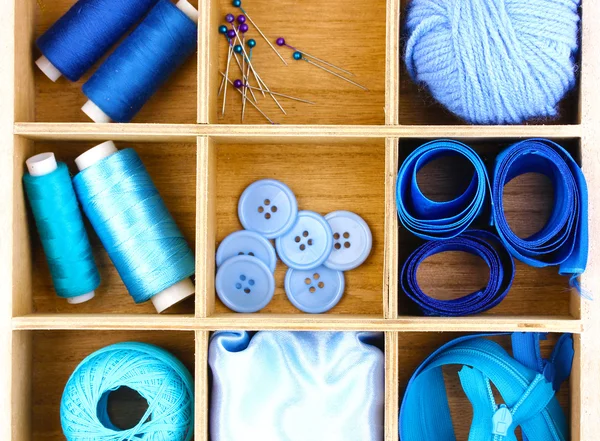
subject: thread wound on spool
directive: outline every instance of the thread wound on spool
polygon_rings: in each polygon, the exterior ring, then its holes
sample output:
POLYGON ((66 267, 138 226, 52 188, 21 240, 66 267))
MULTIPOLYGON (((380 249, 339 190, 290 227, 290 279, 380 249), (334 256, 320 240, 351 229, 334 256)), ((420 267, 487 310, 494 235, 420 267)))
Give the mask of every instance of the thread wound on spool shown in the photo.
POLYGON ((157 0, 80 0, 44 33, 36 42, 38 47, 44 55, 65 77, 72 81, 77 81, 97 61, 137 22, 154 6, 157 0))
POLYGON ((122 123, 130 121, 157 90, 195 51, 197 44, 197 25, 181 11, 167 0, 160 0, 140 25, 115 51, 102 65, 83 87, 83 91, 89 99, 114 121, 122 123))
POLYGON ((575 85, 575 56, 578 50, 579 0, 490 1, 474 0, 412 0, 408 8, 406 26, 408 37, 405 54, 406 67, 414 81, 425 84, 435 99, 466 121, 479 124, 517 124, 532 118, 556 117, 558 101, 575 85))
POLYGON ((123 149, 105 158, 77 174, 73 180, 76 192, 83 209, 103 244, 127 288, 136 303, 145 302, 160 292, 193 274, 195 269, 194 256, 185 239, 168 210, 137 153, 132 149, 123 149))
POLYGON ((56 170, 42 176, 33 176, 28 173, 24 175, 23 180, 26 193, 31 206, 48 264, 56 292, 62 298, 72 298, 92 292, 100 285, 100 276, 92 255, 92 250, 68 170, 66 164, 58 162, 56 170))
POLYGON ((144 343, 126 342, 108 346, 90 355, 80 363, 69 379, 63 393, 60 409, 63 432, 68 441, 87 441, 91 439, 102 441, 144 439, 182 441, 189 441, 193 434, 194 401, 193 380, 188 370, 181 362, 168 352, 158 347, 144 343), (109 417, 107 407, 109 394, 121 387, 127 387, 139 393, 148 403, 148 409, 137 425, 130 429, 121 430, 112 423, 109 417))

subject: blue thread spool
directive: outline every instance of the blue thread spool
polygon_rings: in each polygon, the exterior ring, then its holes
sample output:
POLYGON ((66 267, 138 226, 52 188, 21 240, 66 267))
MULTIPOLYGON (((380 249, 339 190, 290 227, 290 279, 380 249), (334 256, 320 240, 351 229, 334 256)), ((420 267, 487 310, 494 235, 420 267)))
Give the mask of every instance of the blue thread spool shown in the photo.
POLYGON ((90 99, 81 109, 96 123, 129 122, 160 87, 194 52, 197 46, 197 27, 198 11, 185 0, 180 0, 176 6, 167 0, 160 0, 140 25, 115 51, 83 86, 83 92, 90 99))
POLYGON ((136 304, 151 300, 158 313, 194 294, 196 288, 189 278, 195 271, 194 255, 167 209, 138 155, 133 149, 118 150, 112 141, 108 141, 85 152, 74 160, 80 172, 73 179, 74 186, 84 211, 102 242, 136 304))
POLYGON ((29 173, 23 176, 24 187, 31 205, 57 294, 72 304, 84 303, 95 296, 94 290, 100 285, 100 277, 93 258, 91 247, 67 167, 64 163, 58 164, 53 153, 42 153, 29 158, 26 162, 29 173))
POLYGON ((61 423, 67 441, 77 441, 154 440, 188 441, 192 438, 194 427, 194 392, 193 379, 188 369, 170 353, 156 346, 137 342, 126 342, 114 344, 99 350, 85 358, 74 371, 66 384, 60 405, 61 423), (111 392, 125 386, 135 391, 148 402, 148 409, 134 428, 122 430, 112 423, 108 414, 108 398, 111 392))
POLYGON ((154 6, 157 0, 80 0, 72 7, 39 38, 36 43, 43 54, 36 62, 37 66, 54 82, 63 75, 72 81, 77 81, 87 71, 137 22, 154 6))

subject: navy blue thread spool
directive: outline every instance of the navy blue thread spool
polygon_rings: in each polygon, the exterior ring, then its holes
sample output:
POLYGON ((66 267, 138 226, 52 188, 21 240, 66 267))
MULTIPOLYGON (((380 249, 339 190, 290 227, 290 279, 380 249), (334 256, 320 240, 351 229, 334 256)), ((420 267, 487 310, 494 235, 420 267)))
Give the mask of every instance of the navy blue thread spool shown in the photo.
POLYGON ((195 272, 194 256, 166 207, 139 157, 132 149, 118 150, 111 140, 88 150, 74 160, 80 172, 73 179, 75 190, 85 213, 102 242, 131 295, 137 303, 151 300, 157 311, 162 312, 171 306, 194 294, 195 288, 189 277, 195 272))
POLYGON ((72 7, 42 35, 38 39, 36 43, 43 55, 36 62, 37 66, 54 82, 63 75, 71 81, 77 81, 87 71, 137 22, 156 4, 157 0, 80 0, 72 7))
POLYGON ((197 46, 197 27, 198 11, 185 0, 180 0, 176 6, 167 0, 160 0, 135 30, 123 42, 83 86, 83 92, 89 99, 82 109, 95 123, 108 123, 113 121, 121 123, 129 122, 160 87, 194 52, 197 46))
POLYGON ((57 163, 53 153, 41 153, 30 158, 26 161, 28 172, 23 178, 24 185, 35 219, 52 278, 55 290, 59 297, 66 298, 69 304, 80 304, 92 299, 95 295, 95 289, 100 285, 100 277, 92 254, 92 250, 68 170, 64 163, 57 163))

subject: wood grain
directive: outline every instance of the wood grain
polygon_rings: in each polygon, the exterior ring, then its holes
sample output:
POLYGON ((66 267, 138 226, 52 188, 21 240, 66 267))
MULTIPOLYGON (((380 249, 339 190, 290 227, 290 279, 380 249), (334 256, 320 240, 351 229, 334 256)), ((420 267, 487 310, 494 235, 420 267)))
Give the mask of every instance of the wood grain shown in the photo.
MULTIPOLYGON (((32 251, 34 271, 33 282, 33 310, 42 313, 128 313, 135 314, 156 312, 151 302, 136 305, 124 286, 120 277, 90 225, 87 227, 102 281, 95 298, 74 308, 55 294, 44 254, 35 228, 30 221, 29 233, 32 240, 32 251)), ((192 247, 195 239, 196 148, 195 144, 128 143, 117 143, 117 148, 133 147, 140 156, 163 198, 167 207, 192 247)), ((76 172, 74 158, 97 143, 40 142, 35 144, 35 153, 54 151, 58 160, 67 163, 73 176, 76 172)), ((194 298, 191 297, 169 309, 167 313, 194 313, 194 298)), ((21 166, 25 166, 22 158, 21 166)))
MULTIPOLYGON (((285 37, 287 43, 353 73, 351 79, 369 88, 366 92, 303 61, 295 61, 289 48, 277 48, 288 64, 286 67, 251 25, 246 38, 254 38, 257 43, 252 56, 252 65, 271 90, 315 102, 315 106, 284 99, 279 100, 288 115, 282 113, 271 98, 258 97, 258 105, 274 122, 290 124, 385 124, 386 36, 386 0, 379 0, 375 2, 334 0, 324 2, 317 0, 306 0, 299 3, 294 0, 283 0, 274 5, 268 2, 254 2, 243 6, 249 15, 273 44, 278 37, 285 37)), ((221 81, 219 71, 225 72, 228 48, 226 41, 217 31, 218 26, 224 23, 224 15, 231 12, 238 16, 239 11, 232 7, 230 0, 210 0, 212 9, 217 7, 216 22, 211 23, 212 39, 211 49, 216 47, 219 56, 211 67, 211 73, 215 78, 209 91, 212 111, 210 123, 240 124, 241 120, 241 95, 230 86, 227 95, 225 116, 221 113, 223 96, 217 96, 218 86, 221 81)), ((254 124, 265 124, 269 123, 248 103, 244 122, 254 124)), ((230 65, 230 78, 235 79, 242 76, 236 63, 233 59, 230 65)))
MULTIPOLYGON (((345 273, 346 285, 345 294, 339 304, 327 313, 334 314, 383 314, 384 181, 385 151, 383 142, 373 142, 328 144, 320 143, 287 145, 283 144, 217 144, 216 208, 217 212, 217 242, 222 241, 229 234, 242 228, 239 222, 237 212, 238 199, 247 186, 258 179, 273 178, 286 183, 296 195, 300 209, 315 211, 324 215, 335 210, 347 210, 355 212, 365 219, 372 232, 373 246, 370 256, 365 263, 355 270, 345 273)), ((275 272, 276 290, 273 299, 261 312, 267 313, 301 313, 289 301, 283 289, 283 279, 287 268, 280 261, 275 272)), ((215 310, 219 313, 230 311, 218 300, 215 310)))

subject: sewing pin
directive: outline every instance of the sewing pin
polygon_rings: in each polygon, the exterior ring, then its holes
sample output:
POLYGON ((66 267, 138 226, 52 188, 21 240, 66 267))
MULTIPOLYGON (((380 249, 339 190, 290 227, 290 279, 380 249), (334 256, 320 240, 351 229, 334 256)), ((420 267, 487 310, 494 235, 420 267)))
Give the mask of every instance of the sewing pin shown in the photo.
POLYGON ((242 6, 242 0, 233 0, 232 5, 239 8, 250 22, 254 26, 261 36, 287 67, 288 64, 282 56, 273 45, 270 41, 252 19, 248 14, 246 10, 242 6))
MULTIPOLYGON (((221 34, 228 38, 227 35, 228 28, 224 25, 220 25, 218 29, 219 34, 221 34)), ((226 83, 224 78, 222 78, 219 88, 218 92, 218 96, 220 96, 222 92, 223 88, 223 87, 226 83)))
MULTIPOLYGON (((251 104, 256 108, 259 113, 268 120, 271 124, 275 125, 276 123, 273 122, 257 105, 253 100, 248 97, 247 100, 251 104)), ((233 82, 229 79, 226 81, 233 85, 235 90, 242 94, 242 91, 237 87, 235 87, 236 82, 233 82)), ((243 84, 240 79, 239 81, 238 85, 242 86, 243 84)), ((224 75, 223 73, 220 74, 224 75)))
MULTIPOLYGON (((228 50, 228 56, 227 61, 225 78, 228 79, 230 63, 233 49, 231 44, 230 43, 228 50)), ((226 103, 227 87, 224 87, 224 93, 222 109, 222 115, 226 114, 225 113, 226 103)), ((229 38, 229 33, 231 30, 227 34, 229 38)))
MULTIPOLYGON (((258 83, 263 83, 261 87, 265 89, 269 94, 270 89, 254 68, 250 60, 248 60, 248 57, 244 47, 239 44, 236 45, 236 49, 241 49, 243 56, 245 56, 248 63, 258 83)), ((287 113, 273 94, 270 94, 271 98, 272 98, 283 113, 287 115, 287 113)), ((238 31, 233 24, 233 28, 236 34, 236 39, 237 37, 238 42, 241 42, 238 31)))
MULTIPOLYGON (((244 121, 245 113, 246 101, 247 91, 250 86, 249 79, 250 72, 250 68, 249 63, 245 74, 246 80, 246 86, 247 86, 244 90, 242 104, 242 115, 241 120, 244 121)), ((249 50, 249 62, 252 58, 253 49, 256 45, 256 41, 254 39, 250 39, 247 43, 249 50)), ((251 94, 254 95, 251 87, 250 90, 251 94)))
POLYGON ((351 80, 316 63, 307 58, 304 58, 301 52, 297 51, 293 53, 294 60, 303 60, 314 66, 315 66, 335 76, 356 86, 366 91, 369 91, 369 89, 351 80))
POLYGON ((281 46, 285 46, 293 50, 301 53, 304 57, 308 57, 328 66, 334 68, 351 76, 355 76, 352 72, 348 71, 319 58, 309 54, 294 47, 286 43, 285 38, 281 37, 276 40, 276 44, 281 47, 281 46))
MULTIPOLYGON (((296 101, 308 104, 314 105, 315 103, 307 100, 287 95, 270 90, 268 93, 285 98, 296 101)), ((261 89, 253 86, 244 85, 242 81, 241 80, 237 80, 235 81, 234 82, 234 86, 240 88, 244 87, 245 88, 259 90, 261 89), (235 85, 238 83, 239 87, 235 85)), ((225 74, 221 71, 220 73, 223 77, 224 79, 225 74)))

